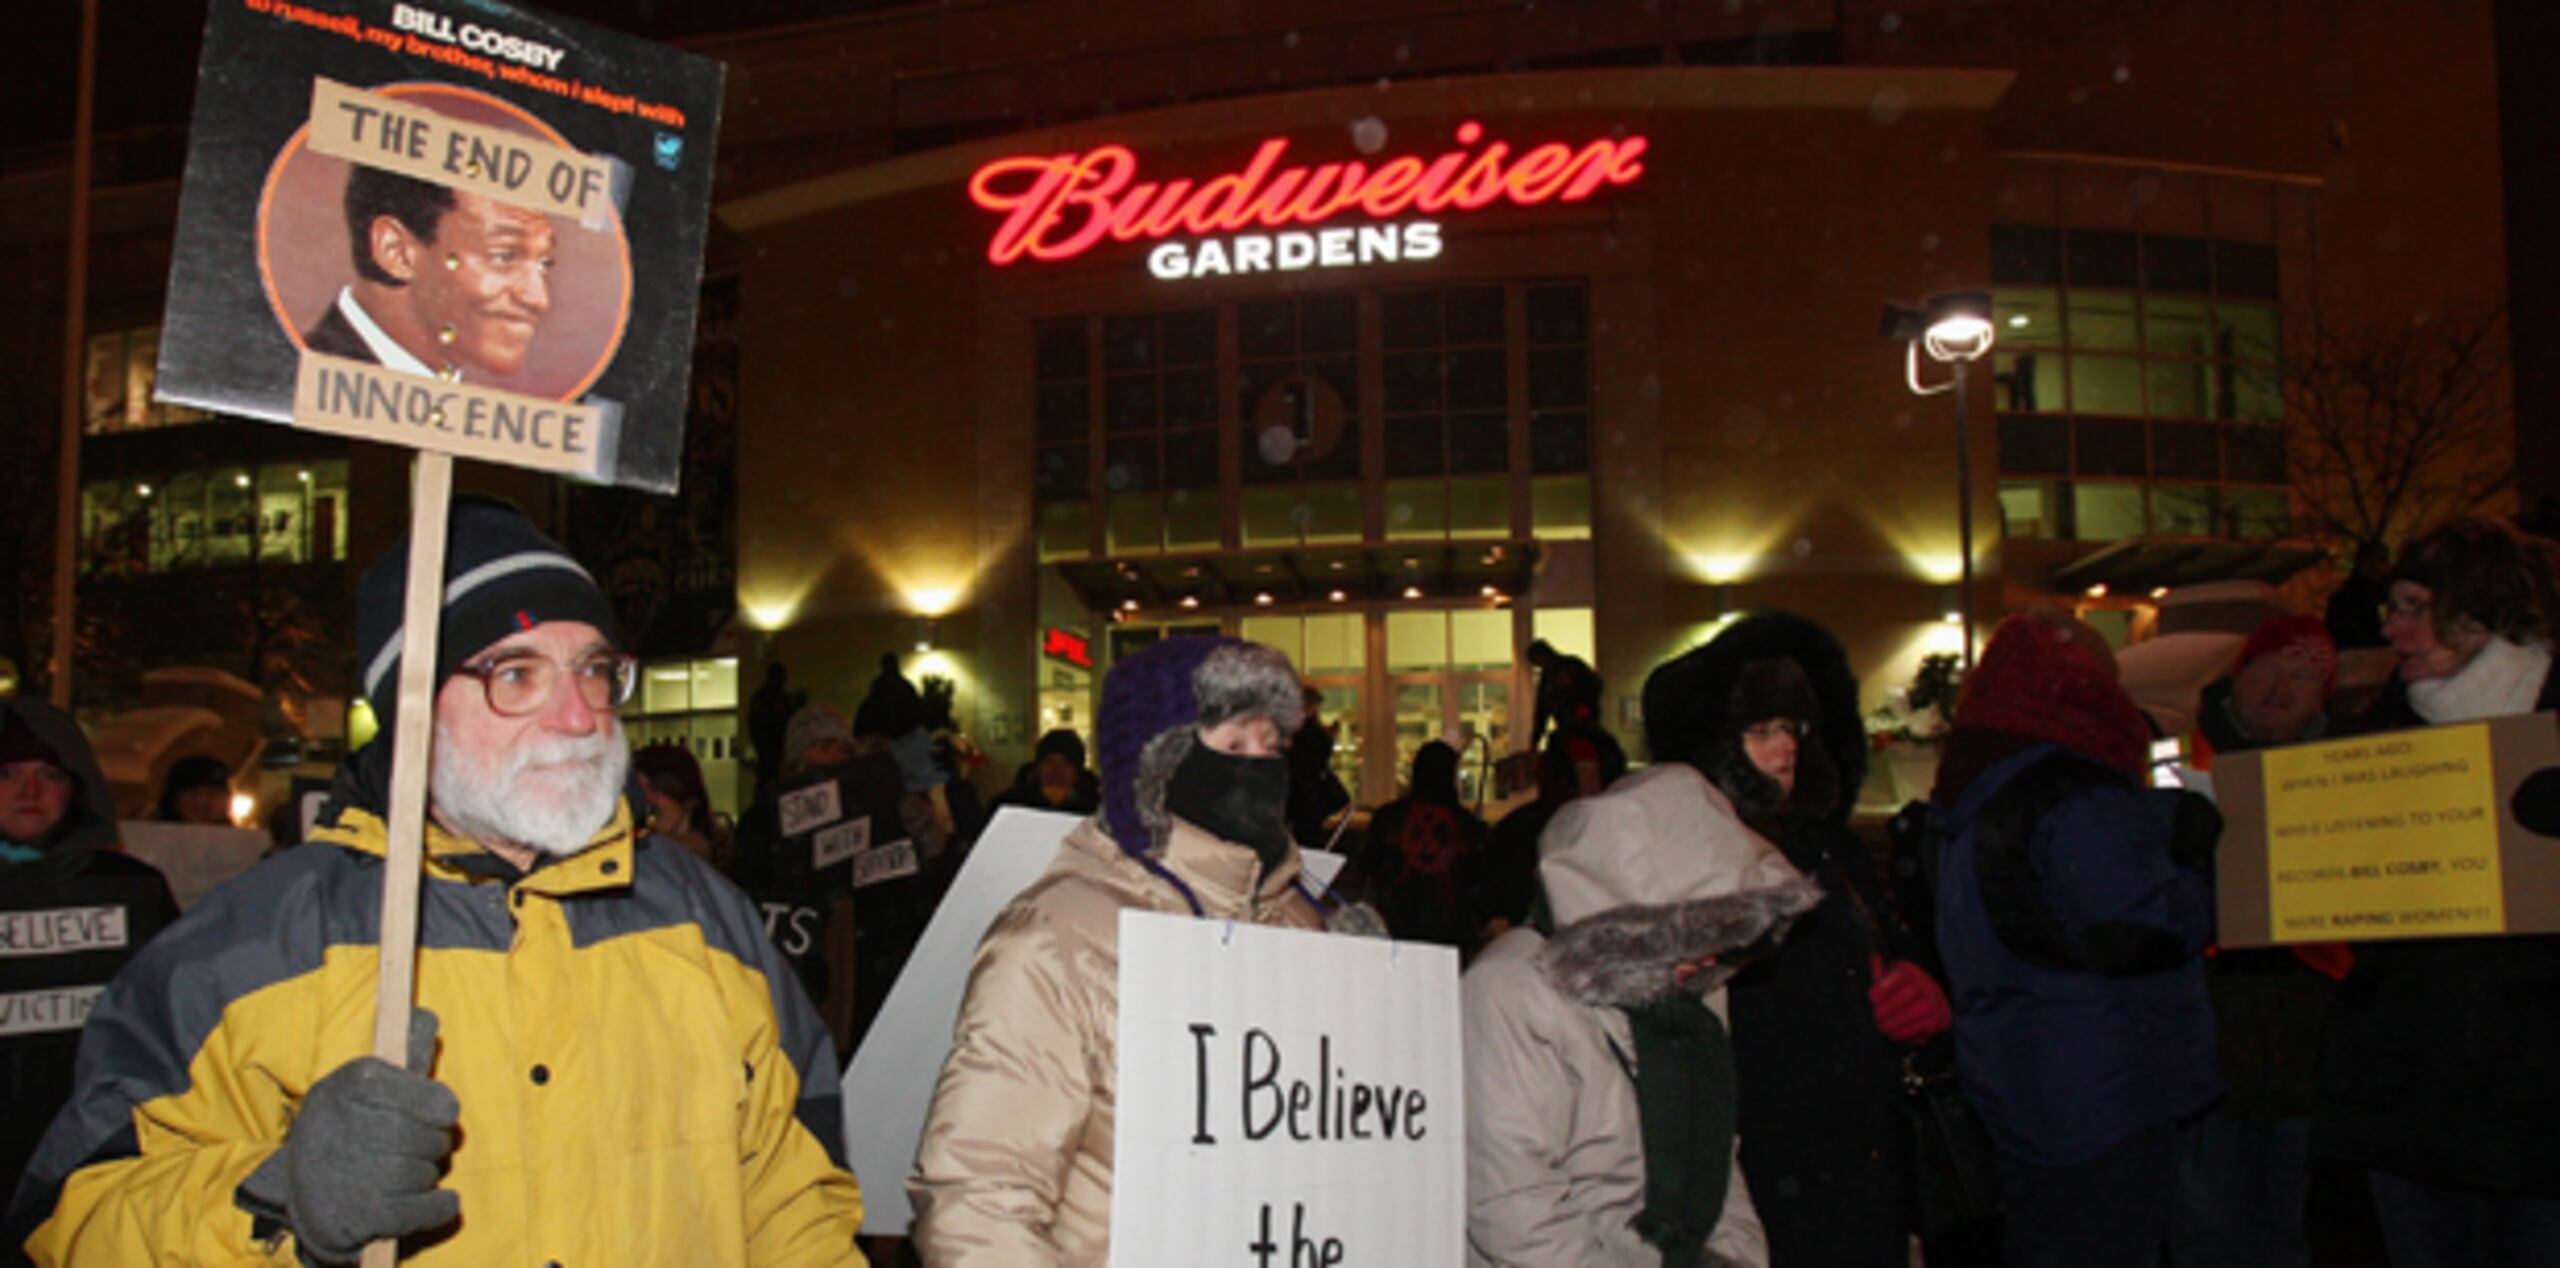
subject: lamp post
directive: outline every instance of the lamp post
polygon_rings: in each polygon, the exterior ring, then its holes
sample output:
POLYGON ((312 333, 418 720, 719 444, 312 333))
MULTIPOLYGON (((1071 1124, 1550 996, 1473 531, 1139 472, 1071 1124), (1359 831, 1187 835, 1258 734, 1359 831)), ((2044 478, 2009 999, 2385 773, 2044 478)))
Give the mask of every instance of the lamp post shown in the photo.
POLYGON ((1991 297, 1987 291, 1962 290, 1936 293, 1915 306, 1888 302, 1883 312, 1883 333, 1906 343, 1906 384, 1914 394, 1925 396, 1954 391, 1957 409, 1958 514, 1960 573, 1957 601, 1963 633, 1963 664, 1969 671, 1974 659, 1974 626, 1972 612, 1973 562, 1969 442, 1970 426, 1967 379, 1970 363, 1990 352, 1995 340, 1991 297), (1925 385, 1920 376, 1919 355, 1924 348, 1932 359, 1954 367, 1949 381, 1925 385))

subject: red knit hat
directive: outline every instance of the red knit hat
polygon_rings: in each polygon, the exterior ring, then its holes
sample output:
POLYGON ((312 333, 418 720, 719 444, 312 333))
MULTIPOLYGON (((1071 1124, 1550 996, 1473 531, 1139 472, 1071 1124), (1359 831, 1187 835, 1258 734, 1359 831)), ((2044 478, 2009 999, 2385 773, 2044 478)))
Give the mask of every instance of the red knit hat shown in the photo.
POLYGON ((2291 614, 2267 619, 2250 635, 2234 668, 2235 676, 2261 656, 2274 655, 2302 661, 2320 672, 2324 679, 2323 694, 2334 688, 2339 656, 2335 644, 2322 621, 2309 615, 2291 614))
POLYGON ((1959 727, 1984 729, 2059 744, 2140 778, 2146 769, 2150 728, 2139 708, 2119 684, 2111 668, 2079 644, 2070 625, 2031 614, 2017 614, 2002 621, 1966 682, 1954 717, 1959 727))

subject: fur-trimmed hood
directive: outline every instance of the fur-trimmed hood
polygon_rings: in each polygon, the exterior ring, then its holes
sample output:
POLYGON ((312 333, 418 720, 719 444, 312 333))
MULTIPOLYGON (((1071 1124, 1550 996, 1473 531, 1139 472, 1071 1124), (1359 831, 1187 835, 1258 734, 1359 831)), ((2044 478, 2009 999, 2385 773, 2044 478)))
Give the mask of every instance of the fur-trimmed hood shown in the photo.
MULTIPOLYGON (((1775 848, 1742 825, 1725 797, 1685 763, 1661 763, 1621 781, 1603 794, 1574 801, 1559 811, 1541 838, 1540 874, 1557 928, 1538 953, 1539 968, 1559 991, 1578 1002, 1604 1007, 1637 1005, 1660 998, 1674 989, 1677 965, 1775 937, 1821 900, 1821 889, 1794 869, 1775 848)), ((1731 975, 1731 968, 1720 965, 1691 979, 1688 988, 1711 993, 1731 975)))
MULTIPOLYGON (((1838 639, 1822 625, 1791 613, 1770 611, 1743 618, 1703 645, 1661 665, 1646 680, 1643 700, 1648 751, 1655 762, 1686 761, 1745 803, 1760 801, 1745 790, 1773 795, 1776 787, 1740 756, 1739 734, 1754 719, 1733 716, 1762 706, 1748 699, 1767 694, 1766 684, 1746 683, 1746 668, 1767 660, 1792 661, 1812 695, 1815 736, 1799 750, 1798 791, 1792 801, 1798 813, 1835 822, 1846 821, 1866 772, 1870 754, 1859 702, 1859 685, 1838 639)), ((1759 806, 1747 803, 1744 810, 1758 819, 1759 806)))
POLYGON ((1258 715, 1270 718, 1281 735, 1293 735, 1303 720, 1303 689, 1286 655, 1268 647, 1231 638, 1173 637, 1118 661, 1106 676, 1096 726, 1104 825, 1123 850, 1144 858, 1161 854, 1172 825, 1164 806, 1167 785, 1202 730, 1234 717, 1258 715))

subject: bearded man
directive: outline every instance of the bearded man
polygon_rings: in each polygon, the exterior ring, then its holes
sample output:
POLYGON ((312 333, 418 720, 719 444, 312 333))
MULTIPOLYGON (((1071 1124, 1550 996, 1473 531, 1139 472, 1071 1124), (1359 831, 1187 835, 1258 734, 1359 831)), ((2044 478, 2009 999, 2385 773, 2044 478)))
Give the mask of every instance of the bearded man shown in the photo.
POLYGON ((748 899, 686 849, 637 829, 625 786, 629 757, 614 710, 629 697, 637 665, 616 646, 607 602, 590 577, 511 507, 467 498, 453 506, 443 600, 410 1062, 400 1069, 368 1056, 408 544, 403 540, 365 573, 357 599, 361 681, 383 723, 379 739, 349 760, 308 844, 276 856, 207 899, 120 973, 90 1017, 74 1095, 41 1144, 14 1206, 17 1220, 45 1220, 25 1246, 37 1262, 353 1262, 369 1239, 397 1237, 410 1263, 858 1264, 859 1191, 842 1163, 833 1045, 748 899))

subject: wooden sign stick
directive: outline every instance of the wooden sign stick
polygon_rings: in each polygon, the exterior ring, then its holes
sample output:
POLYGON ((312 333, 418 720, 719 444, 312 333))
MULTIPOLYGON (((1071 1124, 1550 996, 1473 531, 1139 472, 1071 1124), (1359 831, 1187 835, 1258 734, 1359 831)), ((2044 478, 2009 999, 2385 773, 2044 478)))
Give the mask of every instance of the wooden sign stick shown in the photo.
MULTIPOLYGON (((427 787, 435 691, 434 670, 442 601, 453 457, 440 451, 417 451, 404 605, 387 841, 378 942, 378 970, 373 1055, 396 1066, 405 1066, 413 993, 427 787)), ((365 1246, 361 1268, 392 1268, 399 1258, 395 1239, 380 1239, 365 1246)))

